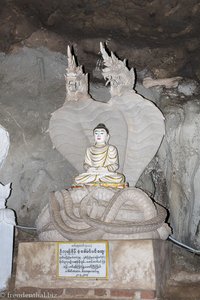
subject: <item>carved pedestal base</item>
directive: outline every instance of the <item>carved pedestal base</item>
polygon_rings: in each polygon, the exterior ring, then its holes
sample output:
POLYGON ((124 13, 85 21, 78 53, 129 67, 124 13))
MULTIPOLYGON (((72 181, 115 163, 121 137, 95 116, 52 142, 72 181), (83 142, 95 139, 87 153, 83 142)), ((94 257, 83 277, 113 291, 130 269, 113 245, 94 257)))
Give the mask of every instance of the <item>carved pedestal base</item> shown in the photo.
POLYGON ((160 292, 166 279, 162 276, 168 275, 167 266, 169 266, 169 255, 168 242, 159 240, 120 240, 116 241, 109 241, 109 249, 108 260, 109 264, 108 275, 108 279, 64 278, 57 277, 57 260, 56 253, 57 242, 51 242, 19 243, 15 289, 21 292, 26 291, 43 294, 49 292, 57 295, 56 298, 63 298, 67 299, 74 298, 81 295, 81 299, 94 299, 103 296, 103 299, 112 299, 118 297, 118 299, 155 299, 160 292))

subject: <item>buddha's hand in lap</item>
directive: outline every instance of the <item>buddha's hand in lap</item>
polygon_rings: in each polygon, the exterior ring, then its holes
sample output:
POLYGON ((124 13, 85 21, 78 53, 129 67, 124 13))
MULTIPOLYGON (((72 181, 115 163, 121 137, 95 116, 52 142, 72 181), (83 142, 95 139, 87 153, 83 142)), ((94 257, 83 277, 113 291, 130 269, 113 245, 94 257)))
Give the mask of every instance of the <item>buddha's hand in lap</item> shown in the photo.
POLYGON ((87 171, 87 173, 94 174, 100 174, 104 175, 105 173, 105 175, 110 173, 106 167, 90 167, 87 171))

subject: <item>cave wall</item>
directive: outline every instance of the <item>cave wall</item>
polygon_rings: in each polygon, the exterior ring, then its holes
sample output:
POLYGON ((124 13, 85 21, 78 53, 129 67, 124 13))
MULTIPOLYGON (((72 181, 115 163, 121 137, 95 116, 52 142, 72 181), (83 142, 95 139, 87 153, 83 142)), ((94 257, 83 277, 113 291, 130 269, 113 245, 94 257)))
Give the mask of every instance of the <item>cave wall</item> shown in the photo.
POLYGON ((67 44, 73 45, 78 56, 82 63, 91 74, 98 58, 99 46, 99 41, 106 41, 111 49, 116 52, 121 57, 127 57, 131 66, 135 66, 137 70, 141 70, 147 67, 152 71, 154 75, 160 77, 181 75, 193 78, 200 79, 200 59, 198 54, 200 45, 199 33, 200 19, 200 3, 195 0, 171 0, 167 1, 151 0, 108 0, 104 1, 92 0, 76 0, 72 1, 60 0, 1 0, 0 17, 0 50, 7 53, 14 51, 19 47, 39 47, 44 46, 51 50, 60 52, 65 54, 67 44))
POLYGON ((34 225, 35 220, 41 209, 48 200, 50 192, 70 185, 74 172, 73 168, 57 151, 53 149, 48 132, 47 133, 50 114, 63 104, 63 100, 65 96, 65 91, 64 76, 66 61, 66 57, 59 53, 53 53, 47 49, 33 49, 23 48, 18 53, 9 55, 1 54, 0 72, 1 80, 0 87, 1 91, 0 100, 0 112, 1 124, 9 131, 11 143, 8 157, 1 172, 1 181, 4 183, 12 182, 12 193, 7 205, 16 211, 19 223, 34 225))
POLYGON ((177 94, 165 107, 161 107, 166 119, 166 135, 159 152, 159 162, 166 179, 168 198, 169 196, 169 206, 171 223, 173 224, 173 232, 176 237, 188 244, 192 244, 196 246, 199 244, 200 235, 199 231, 200 227, 200 205, 199 196, 200 188, 199 184, 200 166, 200 137, 199 133, 200 125, 200 120, 199 116, 200 110, 200 104, 199 97, 183 97, 181 100, 181 94, 177 94))

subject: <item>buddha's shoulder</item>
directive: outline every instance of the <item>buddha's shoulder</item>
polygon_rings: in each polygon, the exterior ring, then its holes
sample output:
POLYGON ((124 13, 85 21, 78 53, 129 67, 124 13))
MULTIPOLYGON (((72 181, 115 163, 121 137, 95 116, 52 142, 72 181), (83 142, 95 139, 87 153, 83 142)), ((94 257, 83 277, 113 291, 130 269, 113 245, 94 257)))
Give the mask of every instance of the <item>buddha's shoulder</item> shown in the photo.
POLYGON ((109 145, 109 151, 117 151, 117 148, 113 145, 109 145))

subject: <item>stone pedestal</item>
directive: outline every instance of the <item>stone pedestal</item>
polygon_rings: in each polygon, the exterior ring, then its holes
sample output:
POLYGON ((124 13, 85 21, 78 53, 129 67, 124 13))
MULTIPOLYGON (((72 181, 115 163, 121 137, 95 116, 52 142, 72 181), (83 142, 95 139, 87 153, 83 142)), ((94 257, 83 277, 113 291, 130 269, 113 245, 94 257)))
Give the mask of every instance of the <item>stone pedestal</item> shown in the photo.
POLYGON ((100 297, 112 299, 116 298, 121 299, 156 299, 156 292, 160 292, 160 289, 163 285, 163 276, 165 272, 165 265, 167 258, 168 242, 159 240, 119 240, 115 241, 109 241, 109 274, 108 279, 93 279, 71 278, 58 278, 56 274, 56 252, 57 242, 48 242, 20 243, 18 253, 16 278, 15 287, 21 294, 23 290, 33 293, 41 293, 50 292, 60 297, 70 298, 81 296, 81 298, 93 298, 100 297))

